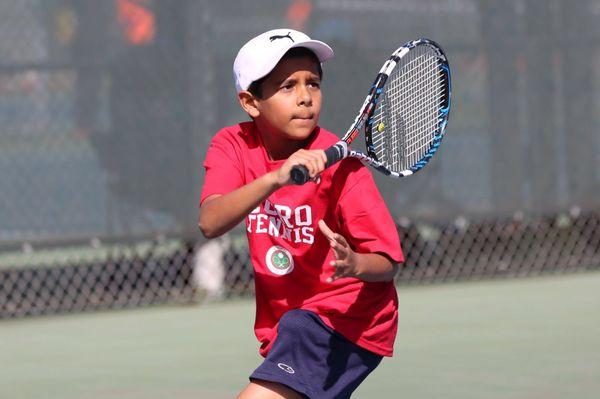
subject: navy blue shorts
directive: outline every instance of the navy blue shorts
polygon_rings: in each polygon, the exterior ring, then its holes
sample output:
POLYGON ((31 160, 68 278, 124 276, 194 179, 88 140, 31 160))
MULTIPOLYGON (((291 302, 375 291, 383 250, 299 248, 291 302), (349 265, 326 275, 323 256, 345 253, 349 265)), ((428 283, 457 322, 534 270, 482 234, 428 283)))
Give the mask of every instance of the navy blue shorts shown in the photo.
POLYGON ((264 361, 250 376, 250 380, 262 380, 279 383, 289 387, 309 398, 349 398, 352 393, 360 384, 381 362, 382 356, 366 350, 351 342, 329 327, 313 312, 298 309, 289 311, 280 319, 277 338, 264 361))

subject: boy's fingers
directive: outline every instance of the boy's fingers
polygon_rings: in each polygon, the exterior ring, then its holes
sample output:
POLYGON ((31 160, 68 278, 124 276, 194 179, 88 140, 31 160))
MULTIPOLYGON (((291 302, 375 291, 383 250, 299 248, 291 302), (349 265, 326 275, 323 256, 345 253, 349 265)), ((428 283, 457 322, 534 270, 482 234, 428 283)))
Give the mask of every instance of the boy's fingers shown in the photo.
POLYGON ((319 168, 324 171, 327 160, 325 153, 323 150, 320 150, 317 155, 318 157, 319 168))
POLYGON ((341 269, 336 269, 336 270, 333 275, 328 278, 327 281, 328 282, 332 282, 344 276, 340 270, 341 269))
POLYGON ((331 241, 331 246, 334 251, 334 256, 335 254, 336 259, 344 259, 347 257, 348 253, 347 248, 334 241, 331 241))
POLYGON ((345 248, 348 246, 347 242, 344 236, 340 235, 342 234, 334 234, 334 237, 336 241, 340 245, 345 248))
POLYGON ((324 168, 324 164, 322 162, 318 157, 314 157, 312 160, 314 169, 314 174, 313 178, 317 176, 318 174, 322 172, 324 168))
POLYGON ((346 269, 347 265, 345 260, 336 259, 338 260, 334 260, 330 261, 330 265, 334 267, 336 271, 336 273, 341 272, 342 272, 346 269))
POLYGON ((325 158, 324 151, 319 152, 303 150, 297 152, 298 157, 302 159, 302 163, 307 167, 312 178, 316 177, 320 172, 324 170, 325 164, 325 158))
POLYGON ((318 152, 316 151, 307 151, 303 153, 303 154, 307 156, 319 171, 325 170, 324 169, 326 161, 326 157, 323 150, 322 152, 322 150, 318 152))
POLYGON ((318 223, 319 228, 324 235, 331 241, 335 241, 335 234, 327 225, 323 220, 319 220, 318 223))
POLYGON ((348 253, 347 248, 347 242, 343 236, 332 231, 323 220, 319 220, 318 225, 321 231, 329 241, 334 253, 336 259, 342 259, 346 257, 348 253))
POLYGON ((334 274, 327 279, 327 282, 332 282, 338 279, 346 277, 351 277, 354 275, 350 273, 348 273, 347 267, 343 263, 343 261, 332 261, 331 264, 335 267, 335 271, 334 274))
POLYGON ((319 220, 318 225, 321 231, 332 243, 332 246, 334 246, 333 244, 336 243, 342 246, 347 246, 347 242, 343 236, 331 230, 323 220, 319 220))
POLYGON ((315 171, 315 166, 313 160, 308 156, 304 154, 298 152, 297 157, 297 164, 305 166, 309 172, 310 176, 314 175, 315 171))
POLYGON ((330 239, 331 247, 336 251, 340 252, 347 253, 348 244, 344 237, 338 234, 334 233, 333 237, 331 238, 330 239))
MULTIPOLYGON (((320 182, 320 173, 325 169, 326 157, 323 150, 307 150, 301 149, 293 154, 291 157, 291 162, 289 165, 290 169, 297 165, 302 165, 307 169, 310 179, 311 180, 318 183, 320 182)), ((291 180, 291 177, 287 178, 291 180)))

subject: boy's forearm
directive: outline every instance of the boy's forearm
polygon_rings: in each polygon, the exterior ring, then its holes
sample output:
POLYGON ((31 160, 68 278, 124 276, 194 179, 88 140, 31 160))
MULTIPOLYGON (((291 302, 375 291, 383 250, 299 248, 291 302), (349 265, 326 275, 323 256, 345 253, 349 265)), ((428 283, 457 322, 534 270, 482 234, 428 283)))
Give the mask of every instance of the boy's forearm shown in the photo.
POLYGON ((199 227, 206 238, 215 238, 225 233, 234 227, 239 223, 262 201, 279 188, 275 174, 272 172, 264 175, 250 183, 235 190, 225 195, 219 196, 213 199, 206 200, 201 206, 199 220, 199 227))
POLYGON ((379 282, 392 281, 394 278, 398 270, 398 266, 396 263, 392 263, 387 257, 377 253, 357 253, 357 262, 359 266, 357 277, 358 278, 364 281, 371 282, 379 282))

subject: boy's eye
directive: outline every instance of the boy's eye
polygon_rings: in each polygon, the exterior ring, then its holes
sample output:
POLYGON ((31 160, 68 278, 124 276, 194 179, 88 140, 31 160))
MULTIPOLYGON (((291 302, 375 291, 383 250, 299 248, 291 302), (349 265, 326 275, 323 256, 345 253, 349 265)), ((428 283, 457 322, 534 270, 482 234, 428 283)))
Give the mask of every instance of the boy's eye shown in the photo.
MULTIPOLYGON (((293 90, 296 84, 296 82, 291 81, 293 82, 285 82, 280 85, 280 90, 285 91, 289 91, 293 90)), ((315 89, 319 89, 320 87, 320 82, 318 81, 313 81, 311 82, 307 82, 306 85, 307 87, 315 89)))

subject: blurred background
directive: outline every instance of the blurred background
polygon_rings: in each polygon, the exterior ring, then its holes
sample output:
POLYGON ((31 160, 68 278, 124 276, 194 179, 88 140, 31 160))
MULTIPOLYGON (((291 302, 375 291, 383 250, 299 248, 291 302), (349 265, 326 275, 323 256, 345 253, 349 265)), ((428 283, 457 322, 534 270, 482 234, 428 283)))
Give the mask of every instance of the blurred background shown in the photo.
POLYGON ((600 0, 280 0, 230 1, 186 0, 0 0, 0 320, 0 328, 33 316, 73 313, 81 315, 94 310, 217 302, 213 307, 253 296, 252 271, 241 226, 226 236, 206 243, 197 229, 198 201, 203 178, 202 162, 211 136, 222 127, 248 119, 236 103, 231 64, 238 50, 249 38, 269 29, 290 26, 331 45, 337 56, 324 65, 324 105, 320 125, 342 136, 349 126, 383 60, 402 43, 422 36, 438 41, 448 54, 453 76, 453 106, 443 149, 425 170, 408 179, 392 180, 373 174, 397 223, 407 260, 396 281, 401 286, 441 282, 580 273, 595 277, 600 264, 600 0))

